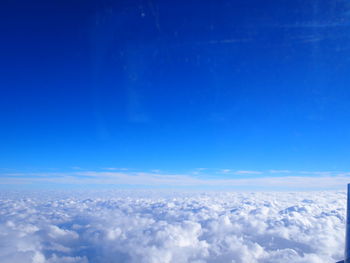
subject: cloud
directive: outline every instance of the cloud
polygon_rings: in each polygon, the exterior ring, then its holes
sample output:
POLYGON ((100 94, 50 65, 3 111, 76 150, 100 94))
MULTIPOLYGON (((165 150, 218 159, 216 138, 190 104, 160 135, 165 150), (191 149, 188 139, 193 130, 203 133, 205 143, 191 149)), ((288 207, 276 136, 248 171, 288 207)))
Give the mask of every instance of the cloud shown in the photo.
POLYGON ((109 167, 105 167, 107 168, 102 168, 102 170, 116 171, 117 170, 123 171, 127 171, 130 169, 126 168, 121 168, 109 167))
POLYGON ((286 173, 290 173, 293 171, 287 170, 269 170, 269 173, 278 174, 286 173))
POLYGON ((253 175, 262 174, 262 172, 258 171, 241 170, 240 170, 238 171, 236 171, 235 174, 242 175, 249 175, 249 174, 253 175))
POLYGON ((301 171, 298 173, 303 174, 309 175, 324 176, 328 176, 336 174, 336 172, 328 171, 301 171))
POLYGON ((345 192, 330 192, 267 193, 259 192, 251 193, 223 192, 207 193, 161 192, 97 191, 59 192, 19 192, 2 191, 0 197, 0 253, 1 263, 100 263, 109 262, 132 263, 218 263, 225 262, 276 263, 287 262, 306 263, 335 262, 343 257, 345 222, 345 192))
POLYGON ((226 187, 238 189, 243 188, 247 188, 256 190, 261 189, 277 190, 310 189, 314 190, 321 189, 343 189, 350 179, 349 173, 344 172, 335 174, 329 174, 328 172, 311 174, 304 174, 289 176, 270 176, 262 175, 257 171, 238 171, 233 174, 242 176, 231 178, 233 177, 212 176, 210 177, 206 175, 201 176, 190 174, 153 173, 143 172, 119 171, 76 171, 69 173, 9 173, 1 175, 0 185, 26 185, 45 184, 75 185, 80 188, 83 185, 116 185, 169 187, 214 188, 219 188, 226 187), (244 175, 260 175, 252 177, 244 175))
POLYGON ((197 169, 193 169, 195 170, 190 173, 194 175, 198 175, 202 174, 207 170, 209 169, 207 168, 195 168, 197 169))

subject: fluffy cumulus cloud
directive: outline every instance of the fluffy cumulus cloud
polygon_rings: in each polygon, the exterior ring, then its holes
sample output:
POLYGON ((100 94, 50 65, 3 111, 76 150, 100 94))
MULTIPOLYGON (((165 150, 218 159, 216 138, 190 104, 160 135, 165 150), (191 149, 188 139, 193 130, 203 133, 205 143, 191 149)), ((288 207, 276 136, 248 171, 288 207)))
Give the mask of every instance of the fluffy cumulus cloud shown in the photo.
POLYGON ((334 262, 342 258, 344 242, 345 212, 345 192, 267 193, 162 193, 109 191, 105 192, 45 193, 25 193, 3 192, 0 196, 0 263, 108 263, 119 262, 142 263, 202 263, 206 262, 255 263, 294 262, 317 263, 334 262))

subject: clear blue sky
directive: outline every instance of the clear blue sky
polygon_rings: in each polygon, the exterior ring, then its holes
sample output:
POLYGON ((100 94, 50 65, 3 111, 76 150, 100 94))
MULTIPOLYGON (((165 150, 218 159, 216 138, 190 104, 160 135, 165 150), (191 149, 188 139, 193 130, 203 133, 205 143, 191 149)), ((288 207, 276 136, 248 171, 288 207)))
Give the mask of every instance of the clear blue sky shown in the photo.
POLYGON ((318 171, 346 171, 350 169, 350 2, 330 0, 307 1, 303 0, 269 1, 251 0, 221 1, 18 1, 4 0, 1 5, 0 78, 0 169, 18 171, 57 169, 63 171, 75 166, 93 170, 103 167, 125 167, 142 170, 158 169, 174 172, 181 172, 202 167, 213 169, 259 170, 278 169, 318 171))

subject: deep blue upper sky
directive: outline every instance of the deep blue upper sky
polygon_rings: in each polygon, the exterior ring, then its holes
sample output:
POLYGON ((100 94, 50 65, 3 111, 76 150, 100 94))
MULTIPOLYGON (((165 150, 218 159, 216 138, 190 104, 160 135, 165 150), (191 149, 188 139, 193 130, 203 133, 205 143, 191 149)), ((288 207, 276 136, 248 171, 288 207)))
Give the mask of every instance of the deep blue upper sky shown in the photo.
POLYGON ((0 80, 0 167, 16 169, 66 169, 73 166, 92 168, 105 167, 130 167, 140 169, 160 169, 178 171, 200 167, 216 168, 253 169, 350 170, 349 154, 350 148, 350 2, 343 0, 306 0, 164 1, 25 1, 8 0, 1 3, 0 80))

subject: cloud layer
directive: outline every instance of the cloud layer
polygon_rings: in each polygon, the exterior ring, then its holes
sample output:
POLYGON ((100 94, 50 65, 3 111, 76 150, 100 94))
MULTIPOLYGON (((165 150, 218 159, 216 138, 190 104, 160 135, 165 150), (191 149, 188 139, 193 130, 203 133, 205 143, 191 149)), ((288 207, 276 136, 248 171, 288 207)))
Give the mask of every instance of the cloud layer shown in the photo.
POLYGON ((96 171, 83 170, 71 172, 9 173, 0 174, 0 186, 19 185, 23 186, 38 185, 36 186, 51 185, 55 186, 73 185, 77 186, 98 185, 141 186, 174 187, 181 188, 185 187, 201 189, 202 188, 218 189, 227 188, 231 189, 276 190, 339 190, 344 188, 350 179, 350 172, 344 172, 316 171, 311 172, 303 171, 293 172, 286 170, 270 170, 266 172, 242 170, 238 171, 232 171, 228 169, 221 170, 219 174, 203 173, 203 168, 190 173, 178 174, 166 173, 156 170, 149 172, 129 171, 124 168, 114 168, 120 170, 96 171))
POLYGON ((138 263, 205 263, 231 262, 238 263, 268 263, 294 262, 317 263, 334 262, 342 258, 344 241, 345 192, 272 193, 187 193, 133 192, 127 191, 50 193, 42 192, 28 193, 3 192, 0 196, 0 263, 89 263, 123 262, 138 263))

